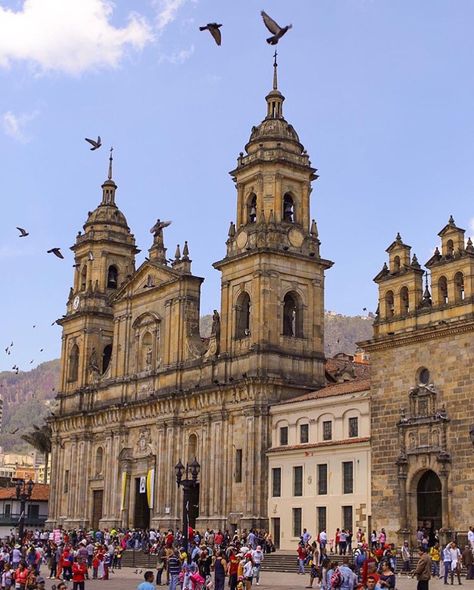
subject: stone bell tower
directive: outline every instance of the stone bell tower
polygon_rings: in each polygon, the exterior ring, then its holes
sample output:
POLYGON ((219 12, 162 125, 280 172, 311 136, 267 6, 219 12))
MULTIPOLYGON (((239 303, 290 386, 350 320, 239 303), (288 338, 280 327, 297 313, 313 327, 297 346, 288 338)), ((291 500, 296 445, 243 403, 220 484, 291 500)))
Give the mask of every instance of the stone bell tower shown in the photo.
POLYGON ((220 355, 233 359, 231 373, 234 379, 243 373, 283 377, 296 383, 318 385, 324 383, 324 273, 333 263, 320 257, 320 244, 316 222, 310 219, 311 182, 318 177, 294 128, 283 117, 284 97, 278 88, 276 55, 275 53, 273 87, 266 97, 267 111, 265 119, 252 129, 249 141, 237 160, 237 167, 230 173, 237 187, 237 202, 236 223, 230 222, 226 257, 213 265, 222 272, 220 355))
POLYGON ((71 392, 92 384, 102 375, 107 372, 112 353, 113 343, 113 318, 111 301, 117 290, 135 271, 135 255, 138 251, 124 215, 118 208, 115 202, 115 194, 117 187, 112 177, 112 150, 111 148, 107 180, 102 185, 102 201, 96 209, 88 214, 83 233, 79 232, 71 249, 74 253, 75 261, 74 281, 70 291, 67 306, 67 314, 57 322, 63 327, 61 389, 65 393, 71 392))

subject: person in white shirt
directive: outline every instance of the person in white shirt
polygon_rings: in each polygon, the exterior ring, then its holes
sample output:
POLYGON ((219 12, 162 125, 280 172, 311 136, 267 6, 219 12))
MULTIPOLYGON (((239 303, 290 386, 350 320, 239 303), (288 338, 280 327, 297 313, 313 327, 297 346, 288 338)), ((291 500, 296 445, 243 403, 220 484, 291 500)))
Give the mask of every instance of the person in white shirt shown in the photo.
POLYGON ((451 586, 454 582, 454 575, 457 574, 458 584, 461 585, 460 573, 461 567, 461 552, 454 541, 447 545, 446 550, 451 558, 451 563, 450 574, 451 586))

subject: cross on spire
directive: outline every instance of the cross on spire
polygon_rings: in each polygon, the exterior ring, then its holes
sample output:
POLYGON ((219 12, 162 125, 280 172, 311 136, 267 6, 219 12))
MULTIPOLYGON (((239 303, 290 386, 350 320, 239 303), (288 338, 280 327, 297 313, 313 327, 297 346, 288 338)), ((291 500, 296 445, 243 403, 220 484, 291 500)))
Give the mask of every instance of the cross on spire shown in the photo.
POLYGON ((278 65, 277 60, 277 50, 275 50, 275 52, 273 56, 274 60, 273 67, 274 67, 273 84, 273 90, 277 90, 278 89, 277 78, 277 69, 278 65))
POLYGON ((108 180, 112 180, 112 172, 113 154, 113 147, 111 147, 110 150, 109 162, 108 175, 108 180))

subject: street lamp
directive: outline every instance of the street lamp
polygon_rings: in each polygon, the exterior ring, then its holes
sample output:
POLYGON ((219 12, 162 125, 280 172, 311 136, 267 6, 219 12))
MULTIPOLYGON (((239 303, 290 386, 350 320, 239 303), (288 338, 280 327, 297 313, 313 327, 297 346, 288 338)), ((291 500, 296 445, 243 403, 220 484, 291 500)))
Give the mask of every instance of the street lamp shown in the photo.
POLYGON ((20 500, 20 517, 18 525, 19 535, 19 540, 21 545, 23 537, 24 531, 25 515, 26 503, 31 497, 34 485, 34 483, 31 479, 27 482, 22 480, 17 481, 16 486, 16 496, 17 500, 20 500))
POLYGON ((176 479, 178 487, 183 487, 183 542, 187 555, 187 560, 190 564, 191 558, 189 548, 189 505, 191 497, 191 490, 197 487, 198 485, 197 479, 200 471, 200 465, 195 457, 193 461, 185 467, 180 459, 175 468, 176 479), (187 476, 183 479, 184 474, 187 476))

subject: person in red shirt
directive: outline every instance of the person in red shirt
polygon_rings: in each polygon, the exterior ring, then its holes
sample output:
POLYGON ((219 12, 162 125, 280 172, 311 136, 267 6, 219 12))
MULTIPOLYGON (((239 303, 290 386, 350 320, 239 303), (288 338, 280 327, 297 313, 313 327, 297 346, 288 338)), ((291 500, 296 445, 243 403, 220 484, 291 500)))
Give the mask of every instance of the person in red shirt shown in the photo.
POLYGON ((84 590, 85 586, 85 580, 87 573, 87 567, 82 558, 78 557, 74 562, 72 568, 72 572, 73 590, 84 590))
POLYGON ((28 570, 25 563, 22 559, 19 564, 13 575, 15 582, 15 588, 19 590, 25 590, 28 576, 28 570))
POLYGON ((302 542, 301 541, 298 545, 297 549, 298 557, 298 574, 305 574, 305 570, 304 568, 305 562, 307 555, 307 551, 302 542))

